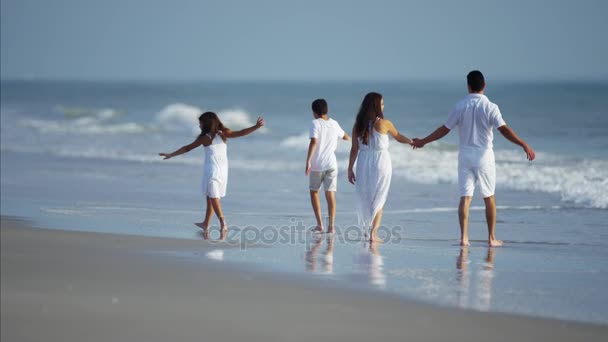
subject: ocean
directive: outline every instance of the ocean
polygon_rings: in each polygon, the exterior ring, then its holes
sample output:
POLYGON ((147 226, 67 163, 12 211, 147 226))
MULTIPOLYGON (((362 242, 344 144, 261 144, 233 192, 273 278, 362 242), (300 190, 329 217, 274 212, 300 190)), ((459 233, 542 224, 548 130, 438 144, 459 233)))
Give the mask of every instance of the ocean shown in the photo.
MULTIPOLYGON (((445 138, 417 151, 391 140, 393 178, 382 224, 386 243, 374 249, 366 245, 356 224, 354 187, 347 182, 346 171, 350 142, 340 142, 337 153, 340 171, 337 198, 337 233, 333 240, 305 233, 314 223, 304 169, 313 99, 326 98, 331 116, 349 132, 363 96, 371 90, 384 95, 385 114, 406 137, 423 137, 444 123, 450 108, 467 94, 464 81, 384 82, 155 82, 5 81, 1 82, 0 131, 1 215, 21 217, 48 228, 194 239, 205 238, 192 223, 202 221, 205 203, 200 189, 203 166, 203 148, 164 162, 158 152, 170 152, 194 140, 199 132, 197 118, 203 111, 216 111, 226 126, 234 130, 252 125, 258 116, 264 116, 266 127, 249 136, 228 141, 229 172, 228 196, 221 200, 230 229, 227 240, 211 253, 183 255, 185 260, 240 263, 271 272, 304 273, 332 286, 356 287, 391 292, 436 305, 608 324, 608 164, 608 82, 493 82, 489 80, 486 95, 499 106, 506 122, 537 151, 537 160, 528 163, 522 150, 495 132, 494 146, 497 165, 498 238, 505 240, 505 247, 488 249, 482 198, 476 192, 470 217, 469 233, 473 246, 463 250, 458 246, 457 135, 454 131, 445 138), (222 248, 224 243, 238 243, 242 248, 222 248)), ((210 239, 220 237, 213 230, 210 239)))

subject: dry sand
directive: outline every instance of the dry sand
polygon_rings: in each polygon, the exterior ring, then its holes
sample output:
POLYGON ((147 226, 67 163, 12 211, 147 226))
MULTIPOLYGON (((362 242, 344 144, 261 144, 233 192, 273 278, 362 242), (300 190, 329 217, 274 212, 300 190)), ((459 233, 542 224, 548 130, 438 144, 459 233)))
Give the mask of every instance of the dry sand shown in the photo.
POLYGON ((244 270, 222 263, 196 262, 194 257, 189 259, 159 252, 172 251, 191 253, 203 252, 215 246, 205 241, 183 240, 76 232, 31 228, 14 219, 2 218, 1 226, 1 341, 244 341, 404 341, 587 341, 608 340, 608 327, 560 321, 442 308, 410 301, 397 296, 361 291, 322 287, 313 280, 244 270))

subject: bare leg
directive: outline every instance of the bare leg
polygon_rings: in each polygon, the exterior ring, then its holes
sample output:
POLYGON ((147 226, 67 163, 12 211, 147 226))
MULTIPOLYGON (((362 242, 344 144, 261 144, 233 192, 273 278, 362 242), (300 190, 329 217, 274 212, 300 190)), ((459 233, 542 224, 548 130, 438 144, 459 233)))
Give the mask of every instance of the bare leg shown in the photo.
POLYGON ((374 218, 372 224, 372 229, 370 235, 370 242, 377 243, 383 243, 383 239, 382 241, 377 235, 377 231, 380 225, 382 218, 383 213, 383 209, 380 209, 374 218))
POLYGON ((210 198, 207 197, 206 200, 207 205, 206 208, 206 212, 204 221, 199 223, 195 223, 195 225, 203 229, 203 230, 207 230, 209 226, 210 222, 211 219, 214 213, 213 205, 212 204, 210 198))
POLYGON ((469 246, 470 244, 468 237, 468 224, 469 208, 472 200, 472 196, 462 196, 460 200, 458 215, 459 213, 459 220, 461 232, 460 246, 469 246))
POLYGON ((224 218, 219 198, 211 198, 209 199, 213 207, 213 209, 220 222, 221 231, 227 229, 224 218))
POLYGON ((333 234, 334 232, 334 227, 336 208, 336 203, 335 192, 333 191, 326 191, 325 193, 328 207, 329 221, 327 232, 328 233, 333 234))
POLYGON ((496 239, 495 235, 496 217, 496 208, 495 199, 494 195, 483 199, 485 203, 485 208, 486 218, 488 230, 488 242, 490 247, 495 247, 502 246, 503 242, 496 239))
POLYGON ((316 191, 310 190, 310 194, 311 202, 313 210, 317 223, 317 225, 314 230, 316 232, 322 232, 323 230, 323 224, 321 214, 321 209, 319 196, 318 191, 316 191))

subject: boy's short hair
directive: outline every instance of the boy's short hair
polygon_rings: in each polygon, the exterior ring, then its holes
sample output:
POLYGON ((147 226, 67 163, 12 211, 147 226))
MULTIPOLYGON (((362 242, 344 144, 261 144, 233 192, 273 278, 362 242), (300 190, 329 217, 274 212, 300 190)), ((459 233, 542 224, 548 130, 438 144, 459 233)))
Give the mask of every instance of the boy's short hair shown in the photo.
POLYGON ((485 85, 485 80, 483 75, 480 71, 476 70, 472 70, 474 71, 469 72, 467 76, 467 83, 471 88, 472 92, 477 92, 482 91, 485 85))
POLYGON ((322 99, 317 99, 312 102, 312 110, 315 114, 320 115, 326 115, 328 111, 328 106, 326 100, 322 99))

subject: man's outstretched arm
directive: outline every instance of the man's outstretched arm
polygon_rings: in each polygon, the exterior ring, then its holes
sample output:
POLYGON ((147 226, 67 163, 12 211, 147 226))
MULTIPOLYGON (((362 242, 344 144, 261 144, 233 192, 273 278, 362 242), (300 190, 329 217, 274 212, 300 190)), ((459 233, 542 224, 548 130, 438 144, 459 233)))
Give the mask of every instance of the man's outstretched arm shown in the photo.
POLYGON ((440 139, 442 138, 450 132, 450 129, 448 128, 444 125, 443 125, 438 128, 432 133, 426 137, 422 139, 414 139, 413 142, 413 146, 417 148, 420 148, 427 144, 440 139))
POLYGON ((535 152, 527 143, 517 136, 515 132, 506 125, 502 125, 504 126, 498 127, 499 132, 508 140, 513 143, 522 147, 527 156, 527 159, 531 161, 535 159, 535 152))

